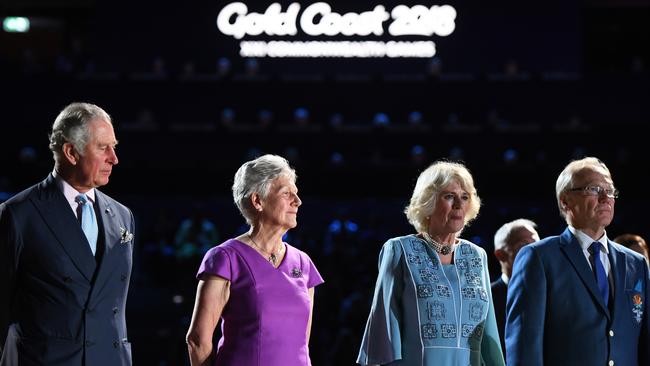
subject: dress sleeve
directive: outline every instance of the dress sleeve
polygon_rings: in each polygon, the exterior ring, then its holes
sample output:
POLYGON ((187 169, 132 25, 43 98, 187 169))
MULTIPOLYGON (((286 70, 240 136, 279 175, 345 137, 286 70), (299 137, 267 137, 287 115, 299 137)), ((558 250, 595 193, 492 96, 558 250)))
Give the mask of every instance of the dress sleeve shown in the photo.
POLYGON ((491 293, 490 278, 488 269, 487 256, 484 250, 481 250, 481 256, 483 264, 483 272, 482 277, 487 289, 489 302, 487 318, 486 317, 484 332, 481 342, 481 356, 485 366, 505 366, 505 363, 501 346, 500 338, 496 321, 493 298, 491 293))
POLYGON ((197 279, 202 279, 203 274, 216 275, 232 282, 233 274, 232 265, 230 256, 226 250, 220 247, 214 247, 205 254, 197 274, 197 279))
POLYGON ((307 288, 312 288, 325 282, 324 281, 312 260, 311 259, 308 255, 304 254, 304 257, 305 255, 307 261, 308 273, 307 288))
POLYGON ((400 307, 400 301, 403 289, 402 281, 403 271, 401 264, 402 250, 399 242, 390 240, 384 244, 379 257, 379 270, 372 303, 357 361, 360 365, 386 364, 402 358, 401 324, 402 318, 400 307))

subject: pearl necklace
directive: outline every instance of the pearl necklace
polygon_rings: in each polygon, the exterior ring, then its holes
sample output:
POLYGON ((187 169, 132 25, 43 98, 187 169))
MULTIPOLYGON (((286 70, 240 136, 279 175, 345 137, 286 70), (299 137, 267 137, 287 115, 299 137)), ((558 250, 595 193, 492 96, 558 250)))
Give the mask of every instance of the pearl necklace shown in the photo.
POLYGON ((425 242, 435 251, 440 254, 444 255, 448 255, 452 252, 452 248, 454 244, 443 244, 439 243, 431 238, 431 237, 428 233, 424 232, 423 231, 422 236, 425 242))
POLYGON ((275 266, 278 258, 281 255, 282 251, 282 245, 279 246, 278 249, 268 254, 257 244, 250 234, 248 234, 248 236, 254 246, 264 255, 268 255, 268 256, 267 260, 275 266))

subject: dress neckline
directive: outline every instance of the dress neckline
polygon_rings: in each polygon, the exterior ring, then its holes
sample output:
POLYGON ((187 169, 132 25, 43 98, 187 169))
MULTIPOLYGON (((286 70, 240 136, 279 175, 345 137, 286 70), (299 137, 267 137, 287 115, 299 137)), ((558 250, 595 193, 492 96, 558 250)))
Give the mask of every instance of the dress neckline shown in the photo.
POLYGON ((284 246, 285 252, 284 250, 284 255, 279 263, 277 267, 275 266, 257 250, 251 246, 237 239, 231 239, 235 242, 247 248, 247 250, 253 251, 257 257, 258 257, 268 265, 272 268, 277 270, 282 266, 286 259, 288 254, 289 247, 287 243, 283 242, 282 245, 284 246))

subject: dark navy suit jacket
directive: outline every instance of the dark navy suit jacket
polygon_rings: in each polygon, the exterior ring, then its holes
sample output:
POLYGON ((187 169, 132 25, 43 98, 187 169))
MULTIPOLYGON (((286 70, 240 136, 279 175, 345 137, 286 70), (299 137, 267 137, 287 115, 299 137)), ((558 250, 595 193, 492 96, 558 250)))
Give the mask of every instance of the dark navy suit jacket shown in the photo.
POLYGON ((649 308, 650 295, 649 288, 650 281, 648 266, 642 256, 609 240, 610 277, 613 283, 613 292, 607 307, 599 294, 595 277, 577 240, 568 229, 560 236, 550 237, 522 248, 516 258, 508 291, 506 334, 507 364, 511 366, 562 365, 581 366, 606 365, 625 366, 650 365, 650 340, 648 333, 650 327, 649 308))
POLYGON ((505 351, 505 332, 506 310, 506 304, 508 285, 504 282, 502 277, 498 277, 500 278, 491 283, 491 287, 494 307, 497 324, 498 329, 501 343, 502 350, 505 358, 506 355, 505 351))
POLYGON ((51 174, 42 182, 18 194, 0 206, 0 326, 1 366, 124 366, 131 365, 131 351, 127 336, 125 309, 132 263, 134 220, 129 209, 97 190, 95 206, 99 226, 98 259, 93 255, 79 223, 51 174))

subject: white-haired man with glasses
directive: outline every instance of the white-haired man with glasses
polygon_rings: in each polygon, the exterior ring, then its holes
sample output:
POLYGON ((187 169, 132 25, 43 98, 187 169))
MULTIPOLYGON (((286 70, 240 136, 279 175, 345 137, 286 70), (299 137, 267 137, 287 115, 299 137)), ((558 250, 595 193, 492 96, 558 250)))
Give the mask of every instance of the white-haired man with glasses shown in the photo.
POLYGON ((615 202, 618 195, 609 170, 603 162, 592 156, 568 163, 556 181, 556 196, 561 215, 569 226, 560 236, 549 237, 522 248, 515 260, 508 291, 506 333, 507 364, 512 366, 561 365, 650 365, 650 350, 648 300, 650 295, 648 266, 642 256, 608 239, 605 229, 613 219, 615 202))

